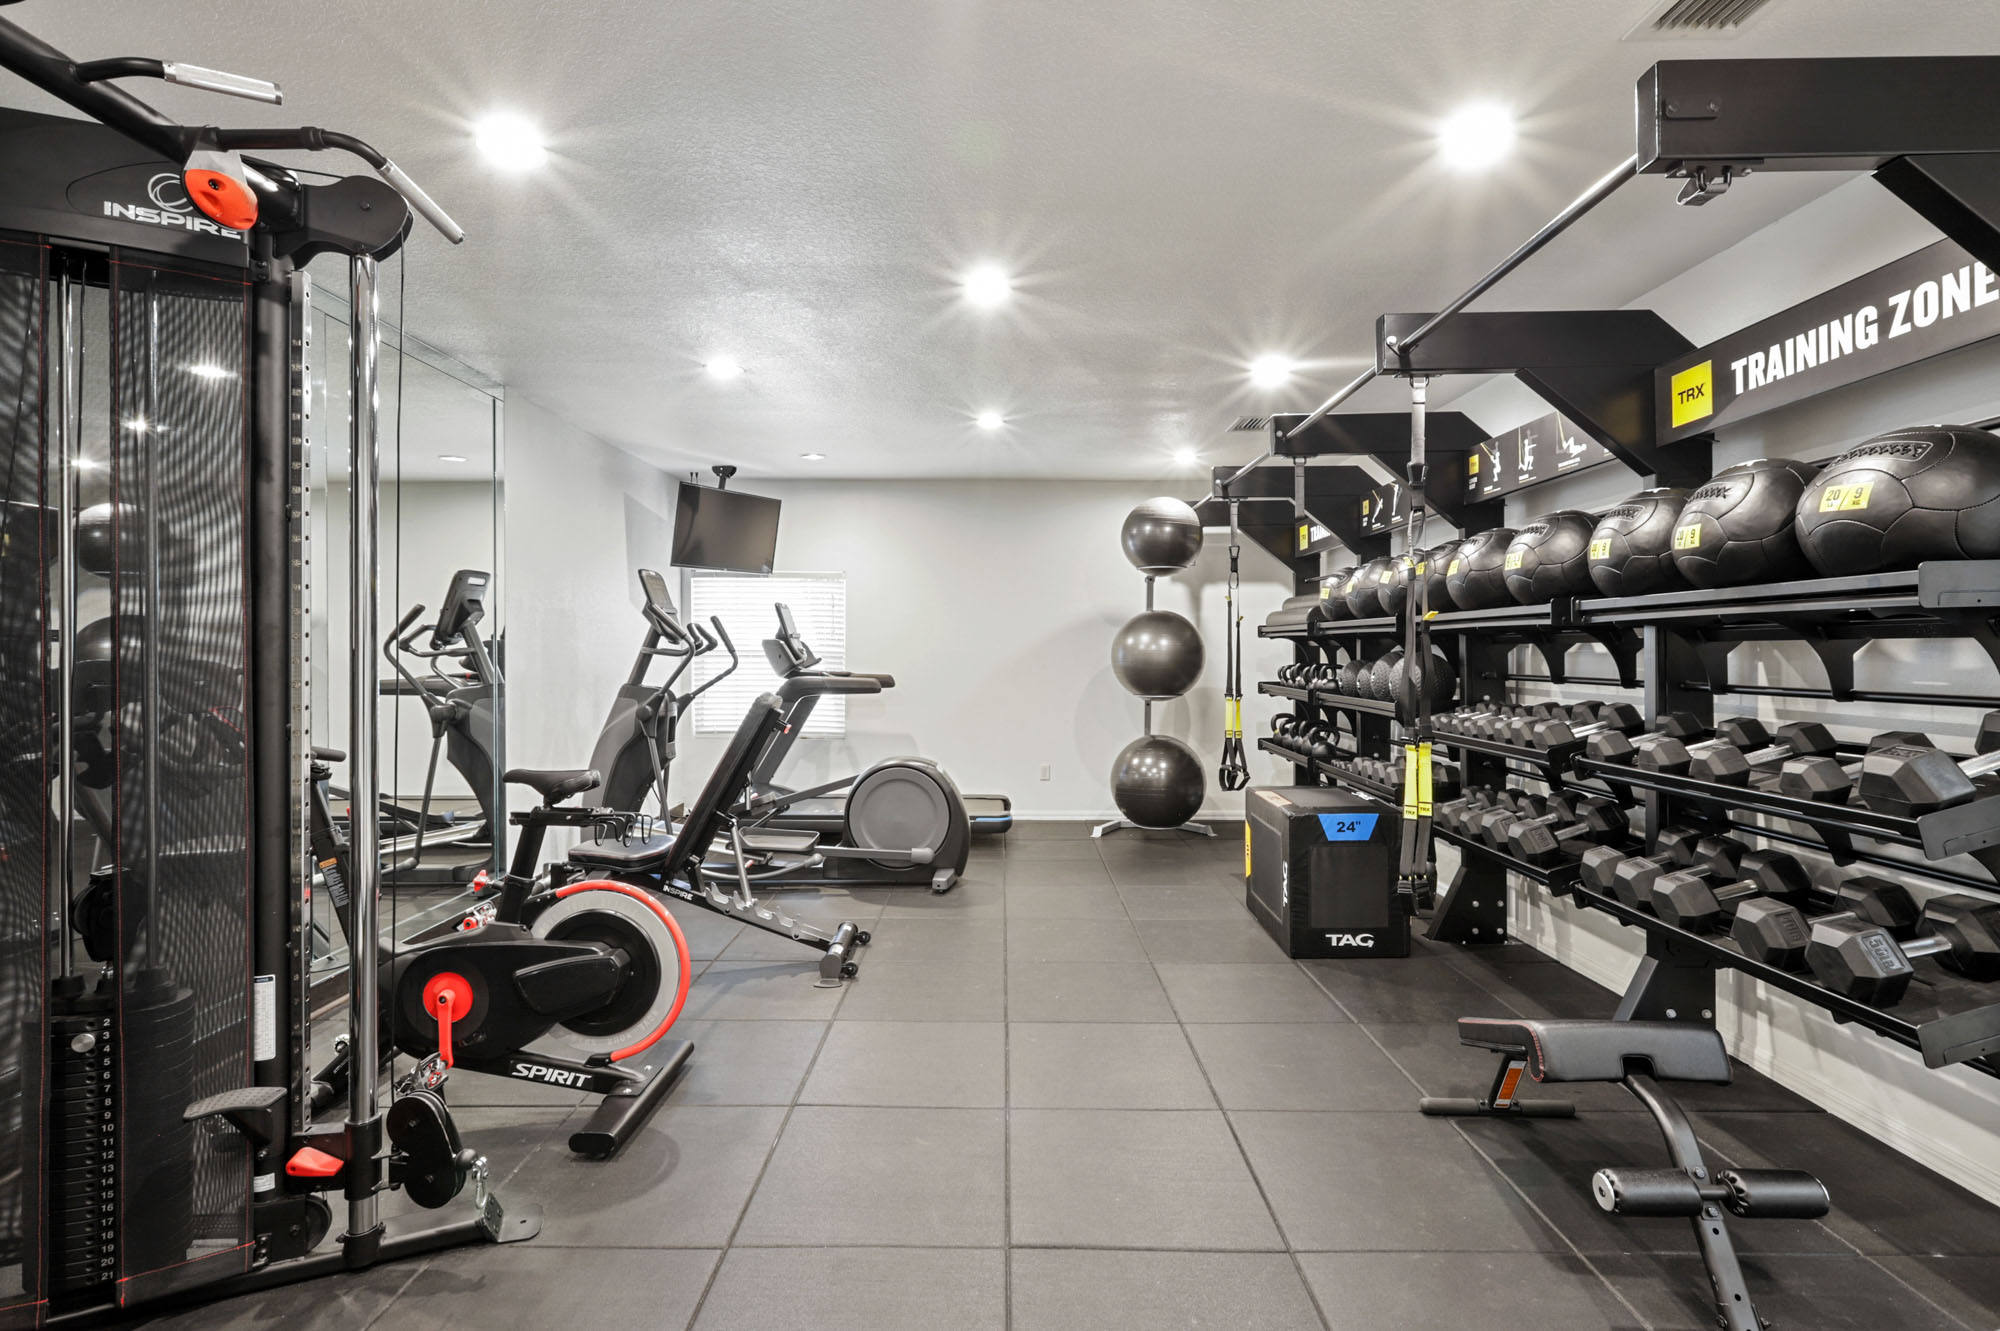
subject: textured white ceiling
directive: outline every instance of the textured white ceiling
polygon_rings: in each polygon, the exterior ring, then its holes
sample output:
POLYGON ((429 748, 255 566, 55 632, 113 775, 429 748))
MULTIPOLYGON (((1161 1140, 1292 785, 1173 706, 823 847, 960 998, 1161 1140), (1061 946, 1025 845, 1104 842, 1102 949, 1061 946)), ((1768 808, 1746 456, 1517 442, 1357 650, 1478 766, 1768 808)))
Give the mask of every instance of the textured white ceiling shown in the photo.
MULTIPOLYGON (((1987 0, 1780 0, 1733 42, 1622 42, 1650 0, 1088 0, 679 0, 552 5, 528 0, 147 0, 32 0, 4 14, 80 57, 153 53, 275 78, 288 90, 282 117, 349 129, 387 149, 461 219, 472 237, 458 250, 421 231, 409 255, 409 326, 437 345, 613 442, 675 467, 733 460, 749 474, 1169 476, 1174 449, 1194 445, 1205 463, 1249 456, 1255 441, 1220 434, 1234 414, 1306 407, 1361 365, 1377 312, 1432 308, 1464 285, 1632 147, 1632 82, 1651 61, 1673 55, 1820 55, 2000 51, 2000 7, 1987 0), (1505 100, 1523 114, 1523 151, 1489 176, 1453 176, 1434 163, 1429 135, 1436 118, 1473 96, 1505 100), (472 152, 469 124, 492 107, 522 111, 546 127, 555 157, 541 173, 501 177, 472 152), (1020 299, 997 315, 974 316, 957 303, 952 274, 980 258, 1001 258, 1020 272, 1020 299), (1251 391, 1242 366, 1267 349, 1313 362, 1291 389, 1251 391), (699 363, 716 350, 736 355, 748 373, 727 386, 708 382, 699 363), (982 435, 969 418, 989 406, 1009 414, 1005 431, 982 435)), ((1621 304, 1831 187, 1844 176, 1757 176, 1706 209, 1675 209, 1668 182, 1638 181, 1501 290, 1486 308, 1621 304)), ((178 116, 243 125, 273 118, 256 107, 172 88, 136 88, 178 116)), ((39 94, 8 80, 0 101, 49 109, 39 94)))

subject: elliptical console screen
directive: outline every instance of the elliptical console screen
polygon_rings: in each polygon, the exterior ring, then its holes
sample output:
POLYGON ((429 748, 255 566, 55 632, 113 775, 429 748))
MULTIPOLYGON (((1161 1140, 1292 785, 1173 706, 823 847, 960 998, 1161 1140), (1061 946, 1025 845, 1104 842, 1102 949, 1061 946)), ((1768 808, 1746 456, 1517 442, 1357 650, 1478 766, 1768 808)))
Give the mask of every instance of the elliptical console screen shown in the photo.
POLYGON ((687 482, 680 482, 673 538, 672 561, 675 566, 769 575, 773 570, 781 501, 765 497, 704 487, 687 482))
POLYGON ((483 571, 464 569, 455 573, 442 606, 432 638, 430 650, 442 650, 461 638, 467 628, 479 622, 484 615, 484 597, 492 575, 483 571))
POLYGON ((655 630, 671 641, 678 642, 684 640, 685 635, 679 623, 676 608, 664 577, 658 571, 641 568, 638 572, 645 601, 645 617, 655 630))

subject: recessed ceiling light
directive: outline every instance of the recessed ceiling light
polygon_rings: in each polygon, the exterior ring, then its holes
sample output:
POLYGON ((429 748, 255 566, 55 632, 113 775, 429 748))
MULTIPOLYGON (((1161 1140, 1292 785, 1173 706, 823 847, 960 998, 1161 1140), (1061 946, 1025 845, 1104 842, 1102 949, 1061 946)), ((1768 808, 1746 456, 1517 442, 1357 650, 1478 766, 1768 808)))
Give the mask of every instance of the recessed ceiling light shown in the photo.
POLYGON ((991 431, 1000 429, 1005 423, 1005 419, 1002 413, 996 410, 988 410, 978 413, 975 424, 982 430, 991 431))
POLYGON ((817 452, 807 452, 799 455, 802 460, 815 461, 824 460, 827 455, 817 452))
POLYGON ((448 454, 438 454, 436 460, 449 463, 464 463, 468 461, 468 457, 464 455, 448 454))
POLYGON ((1516 137, 1515 121, 1512 112, 1497 103, 1479 102, 1464 106, 1447 117, 1439 127, 1439 151, 1446 163, 1459 170, 1479 170, 1497 163, 1511 151, 1516 137))
POLYGON ((506 171, 526 171, 540 166, 546 161, 547 152, 540 130, 523 116, 508 112, 495 112, 480 120, 474 127, 475 145, 489 161, 506 171))
POLYGON ((964 276, 962 286, 965 299, 975 307, 991 309, 1004 304, 1012 297, 1014 279, 998 263, 983 263, 973 266, 964 276))
POLYGON ((124 422, 126 428, 135 432, 143 433, 149 428, 148 423, 142 418, 135 417, 124 422))
POLYGON ((1282 354, 1271 353, 1257 357, 1250 363, 1249 372, 1252 383, 1259 388, 1279 388, 1289 382, 1296 368, 1296 362, 1291 358, 1282 354))
POLYGON ((709 376, 720 381, 729 381, 741 376, 744 369, 735 357, 727 355, 718 355, 709 359, 704 366, 709 376))
POLYGON ((102 465, 96 459, 80 456, 72 459, 73 467, 80 470, 96 470, 102 465))
POLYGON ((210 363, 198 363, 187 367, 189 373, 205 379, 220 379, 234 376, 234 372, 221 366, 210 363))
POLYGON ((1197 464, 1199 460, 1198 452, 1189 446, 1175 450, 1174 457, 1175 463, 1182 467, 1191 467, 1197 464))

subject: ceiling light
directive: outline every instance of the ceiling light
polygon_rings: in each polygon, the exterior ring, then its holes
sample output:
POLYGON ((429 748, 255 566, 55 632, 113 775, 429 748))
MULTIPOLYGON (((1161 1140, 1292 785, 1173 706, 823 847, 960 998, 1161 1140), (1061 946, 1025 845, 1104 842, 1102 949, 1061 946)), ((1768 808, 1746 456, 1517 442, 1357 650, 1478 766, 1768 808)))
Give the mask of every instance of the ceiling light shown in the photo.
POLYGON ((802 460, 815 461, 824 460, 827 455, 817 452, 807 452, 799 455, 802 460))
POLYGON ((233 377, 234 372, 223 367, 212 363, 198 363, 187 367, 189 373, 205 379, 219 379, 233 377))
POLYGON ((1291 358, 1282 354, 1273 353, 1259 356, 1250 363, 1249 372, 1252 383, 1257 387, 1269 389, 1281 387, 1289 382, 1296 368, 1296 362, 1291 358))
POLYGON ((1516 134, 1514 117, 1508 109, 1496 103, 1480 102, 1464 106, 1445 119, 1439 127, 1439 151, 1448 165, 1461 170, 1477 170, 1491 166, 1505 157, 1514 145, 1516 134))
POLYGON ((990 309, 1004 304, 1012 297, 1013 279, 999 264, 983 263, 972 267, 964 276, 962 286, 965 299, 976 307, 990 309))
POLYGON ((744 370, 737 358, 727 355, 719 355, 709 359, 705 364, 705 368, 710 377, 720 381, 728 381, 740 377, 744 370))
POLYGON ((994 410, 989 410, 978 413, 975 424, 982 430, 991 431, 1000 429, 1005 423, 1005 419, 1001 412, 994 410))
POLYGON ((79 470, 89 471, 98 469, 101 465, 96 459, 78 456, 72 460, 73 467, 79 470))
POLYGON ((135 432, 143 433, 149 428, 148 423, 142 418, 134 418, 129 419, 124 423, 126 428, 135 432))
POLYGON ((1184 447, 1176 450, 1173 456, 1176 464, 1184 468, 1195 466, 1200 459, 1196 450, 1190 447, 1184 447))
POLYGON ((540 166, 546 161, 547 151, 539 129, 524 117, 514 113, 497 112, 488 115, 476 124, 474 131, 475 145, 489 161, 506 171, 526 171, 540 166))
POLYGON ((438 454, 436 460, 449 463, 464 463, 468 461, 468 457, 464 455, 448 454, 438 454))

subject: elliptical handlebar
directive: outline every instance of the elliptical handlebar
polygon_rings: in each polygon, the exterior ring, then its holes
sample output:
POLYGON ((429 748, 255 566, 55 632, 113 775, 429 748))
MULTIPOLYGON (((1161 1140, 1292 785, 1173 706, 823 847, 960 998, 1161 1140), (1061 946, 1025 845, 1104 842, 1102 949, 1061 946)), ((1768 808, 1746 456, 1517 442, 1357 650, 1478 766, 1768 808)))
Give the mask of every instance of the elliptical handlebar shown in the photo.
MULTIPOLYGON (((728 667, 719 671, 707 681, 691 690, 679 700, 679 707, 683 709, 702 693, 713 687, 736 671, 740 665, 740 656, 719 616, 712 616, 710 620, 713 631, 713 639, 719 642, 729 655, 730 663, 728 667)), ((708 630, 701 630, 705 636, 709 636, 708 630)))

